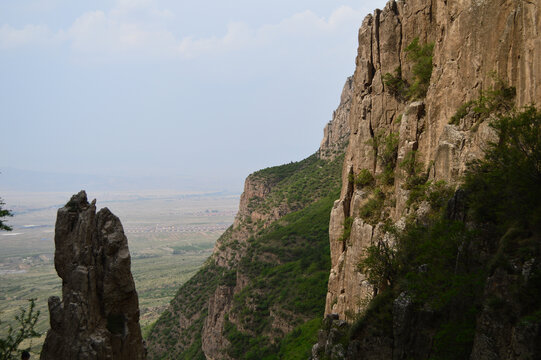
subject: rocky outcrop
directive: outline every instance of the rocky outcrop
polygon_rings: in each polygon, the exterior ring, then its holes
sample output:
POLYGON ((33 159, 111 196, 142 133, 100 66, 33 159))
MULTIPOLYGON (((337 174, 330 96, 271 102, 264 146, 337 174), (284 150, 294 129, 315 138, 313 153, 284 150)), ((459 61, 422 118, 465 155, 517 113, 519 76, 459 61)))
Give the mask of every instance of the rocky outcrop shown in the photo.
POLYGON ((333 113, 332 120, 324 127, 324 135, 320 145, 319 154, 320 158, 325 159, 331 159, 340 154, 345 150, 350 133, 349 120, 353 91, 353 77, 348 77, 343 88, 338 108, 333 113))
POLYGON ((55 267, 58 274, 62 279, 62 299, 55 297, 49 297, 50 325, 40 358, 46 360, 71 359, 75 360, 128 359, 146 359, 146 352, 140 330, 139 317, 138 298, 130 268, 131 261, 126 237, 120 220, 106 208, 96 213, 95 201, 88 203, 86 193, 82 191, 72 197, 66 205, 58 210, 55 228, 55 267))
MULTIPOLYGON (((536 1, 501 0, 497 2, 484 0, 448 1, 405 0, 401 1, 389 1, 385 8, 366 17, 359 31, 359 45, 353 82, 351 110, 349 118, 351 131, 342 175, 343 185, 340 198, 335 204, 331 217, 330 232, 332 267, 329 280, 326 309, 326 314, 337 313, 342 320, 363 311, 372 293, 357 265, 366 247, 382 237, 381 222, 369 223, 358 215, 369 194, 350 180, 366 168, 377 178, 384 172, 384 165, 374 148, 374 139, 394 133, 398 135, 397 165, 401 163, 408 153, 416 150, 416 159, 432 180, 444 180, 451 184, 456 183, 470 161, 481 156, 485 144, 494 137, 487 121, 475 124, 466 120, 450 125, 450 119, 462 104, 478 97, 480 92, 492 88, 496 79, 516 88, 515 104, 520 107, 541 101, 541 5, 536 1), (404 76, 411 75, 412 65, 407 56, 406 48, 417 37, 421 43, 434 42, 433 69, 426 97, 413 103, 399 99, 387 88, 383 80, 385 73, 393 74, 400 67, 404 76), (345 219, 352 217, 351 234, 347 240, 342 237, 345 219)), ((397 166, 393 183, 385 190, 389 196, 382 210, 393 223, 398 224, 413 211, 407 207, 408 192, 405 188, 406 174, 397 166)))

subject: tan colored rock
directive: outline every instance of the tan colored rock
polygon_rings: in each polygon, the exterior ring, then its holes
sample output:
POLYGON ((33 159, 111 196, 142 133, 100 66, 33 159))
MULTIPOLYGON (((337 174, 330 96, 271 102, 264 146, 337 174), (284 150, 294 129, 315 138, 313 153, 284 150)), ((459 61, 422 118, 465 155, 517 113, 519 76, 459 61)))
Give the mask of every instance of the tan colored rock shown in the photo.
POLYGON ((351 107, 353 84, 353 77, 348 77, 342 91, 339 107, 334 111, 332 119, 324 128, 324 135, 319 150, 319 158, 330 160, 344 151, 350 134, 349 121, 349 116, 351 107))
POLYGON ((75 360, 128 359, 146 359, 146 353, 139 324, 138 298, 130 268, 131 261, 126 237, 119 219, 106 208, 102 209, 96 214, 95 200, 89 205, 85 192, 81 191, 70 200, 64 207, 59 209, 55 229, 55 267, 62 280, 62 300, 56 296, 49 299, 49 307, 51 328, 48 332, 40 358, 44 360, 71 359, 75 360))
MULTIPOLYGON (((349 314, 362 311, 358 304, 364 304, 371 293, 364 288, 361 274, 356 273, 354 264, 363 256, 364 250, 373 240, 374 235, 368 231, 353 231, 347 245, 334 243, 341 232, 338 225, 348 216, 357 217, 363 202, 359 190, 348 183, 349 173, 357 174, 363 169, 368 169, 376 176, 381 173, 382 167, 369 141, 376 135, 399 132, 398 163, 412 150, 416 150, 418 160, 430 174, 431 179, 457 183, 468 162, 483 155, 483 146, 495 136, 486 121, 476 126, 470 124, 450 125, 449 121, 461 104, 478 97, 480 90, 486 90, 495 84, 494 75, 517 90, 516 105, 520 107, 541 101, 541 4, 537 1, 502 0, 497 2, 486 0, 441 1, 437 0, 389 1, 383 10, 378 10, 365 18, 359 32, 359 45, 353 82, 351 110, 349 116, 351 132, 343 169, 343 186, 340 199, 331 214, 330 227, 332 267, 328 287, 326 313, 336 312, 343 319, 349 314), (401 103, 386 91, 381 77, 401 66, 404 75, 411 74, 411 63, 407 61, 406 47, 417 36, 422 43, 434 41, 433 72, 428 92, 423 102, 401 103)), ((386 211, 395 224, 408 214, 407 205, 408 191, 402 188, 407 175, 398 167, 391 193, 394 198, 394 205, 386 204, 386 211)))

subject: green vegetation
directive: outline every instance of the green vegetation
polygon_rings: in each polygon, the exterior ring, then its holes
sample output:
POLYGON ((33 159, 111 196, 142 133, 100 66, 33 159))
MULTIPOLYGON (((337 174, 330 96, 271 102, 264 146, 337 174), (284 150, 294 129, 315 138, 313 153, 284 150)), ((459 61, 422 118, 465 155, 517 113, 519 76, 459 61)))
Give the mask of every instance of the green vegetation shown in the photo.
POLYGON ((41 334, 34 330, 40 314, 40 312, 35 310, 35 299, 29 299, 30 304, 28 309, 20 307, 20 313, 16 315, 14 320, 15 324, 15 328, 9 323, 5 337, 0 338, 0 360, 5 360, 18 359, 22 350, 28 350, 31 348, 20 349, 22 342, 28 339, 39 337, 41 334))
POLYGON ((368 223, 372 224, 376 224, 380 219, 382 214, 382 210, 385 202, 385 194, 380 188, 376 188, 371 195, 368 200, 360 209, 359 216, 363 219, 368 223))
POLYGON ((150 358, 157 359, 167 359, 172 357, 185 360, 198 359, 205 359, 201 346, 201 334, 208 308, 207 303, 208 299, 215 290, 224 275, 227 275, 227 270, 216 266, 213 261, 209 260, 197 273, 178 289, 177 295, 172 300, 169 309, 164 312, 153 326, 147 337, 147 341, 153 344, 153 352, 150 358), (182 331, 178 326, 178 319, 180 313, 187 319, 195 319, 189 328, 182 331))
POLYGON ((323 160, 314 155, 302 161, 259 171, 250 176, 251 180, 264 186, 268 191, 265 197, 253 199, 248 205, 249 210, 265 215, 272 219, 280 212, 279 220, 244 221, 238 226, 229 228, 219 240, 221 250, 228 254, 225 267, 218 266, 212 258, 196 275, 180 288, 169 308, 160 318, 151 330, 147 338, 151 358, 203 359, 201 334, 208 310, 208 300, 219 286, 232 290, 236 285, 239 276, 246 285, 232 300, 232 308, 225 320, 224 335, 231 344, 226 350, 231 357, 242 359, 263 359, 294 358, 306 353, 306 349, 315 341, 317 325, 313 319, 321 318, 324 307, 330 263, 330 255, 328 231, 330 212, 335 199, 340 196, 342 155, 331 161, 323 160), (274 322, 291 324, 297 328, 289 335, 274 322), (248 240, 243 240, 248 233, 248 240), (182 327, 192 324, 186 329, 182 327))
POLYGON ((403 79, 401 65, 394 70, 394 75, 390 73, 386 73, 383 77, 383 82, 386 87, 387 91, 392 95, 398 99, 402 101, 409 99, 408 94, 409 85, 405 79, 403 79))
POLYGON ((353 217, 346 217, 343 224, 343 232, 339 239, 337 240, 342 242, 347 240, 350 238, 352 226, 354 221, 353 217))
POLYGON ((361 170, 358 175, 354 177, 354 182, 356 186, 361 187, 370 187, 374 185, 375 184, 375 180, 373 176, 369 170, 367 169, 361 169, 361 170))
POLYGON ((5 204, 1 198, 0 199, 0 230, 11 231, 12 229, 11 227, 5 224, 5 220, 4 218, 13 216, 13 213, 9 210, 3 208, 3 207, 5 204))
POLYGON ((409 151, 405 156, 399 166, 406 172, 406 180, 403 186, 404 189, 409 191, 408 199, 406 205, 410 208, 416 210, 422 201, 427 201, 431 207, 431 209, 435 211, 439 210, 446 205, 446 201, 452 196, 454 189, 448 185, 445 181, 441 180, 436 182, 428 181, 428 171, 424 172, 421 166, 417 161, 416 156, 416 151, 409 151))
POLYGON ((501 115, 509 112, 513 109, 515 96, 516 96, 516 88, 507 86, 502 80, 497 80, 495 86, 485 91, 480 91, 479 98, 464 103, 451 118, 449 122, 450 124, 459 125, 460 121, 461 120, 468 115, 471 115, 476 122, 478 124, 493 115, 501 115))
POLYGON ((434 43, 429 43, 422 45, 419 44, 419 38, 415 38, 406 48, 408 58, 413 64, 412 69, 414 77, 413 82, 409 89, 407 94, 409 99, 419 99, 425 97, 428 89, 433 68, 433 55, 434 43))
MULTIPOLYGON (((368 275, 368 281, 381 292, 373 300, 365 314, 352 326, 351 337, 372 334, 392 337, 392 319, 388 315, 393 299, 400 294, 407 294, 417 309, 431 308, 439 316, 436 324, 432 359, 468 359, 472 347, 477 317, 485 302, 483 295, 484 283, 498 269, 514 274, 528 261, 532 261, 531 277, 516 276, 517 281, 502 293, 495 293, 486 303, 500 313, 505 312, 513 324, 539 321, 541 284, 541 263, 530 259, 538 259, 541 253, 541 113, 531 106, 520 113, 498 118, 492 125, 498 135, 498 141, 490 144, 484 159, 471 164, 462 186, 462 193, 468 195, 462 208, 456 199, 447 204, 453 193, 444 183, 424 184, 428 193, 425 198, 431 204, 433 214, 426 223, 410 221, 402 231, 387 225, 387 235, 394 238, 396 246, 392 247, 383 240, 368 248, 366 255, 358 267, 368 275), (468 224, 450 214, 461 210, 468 219, 468 224), (516 316, 507 310, 511 301, 519 310, 516 316)), ((404 166, 411 169, 411 157, 404 166)))
MULTIPOLYGON (((288 333, 280 343, 278 355, 273 358, 288 360, 305 360, 309 358, 311 354, 311 349, 314 343, 317 342, 317 335, 322 322, 320 317, 307 321, 307 322, 295 328, 292 332, 288 333)), ((272 357, 267 360, 270 360, 274 357, 272 357)))
MULTIPOLYGON (((330 212, 334 201, 339 195, 337 189, 333 193, 302 210, 288 215, 255 238, 251 240, 250 248, 240 264, 240 271, 251 278, 251 283, 235 296, 232 312, 240 320, 242 327, 254 332, 257 336, 241 332, 232 326, 226 328, 225 335, 232 344, 228 351, 229 355, 239 359, 274 359, 273 354, 279 353, 279 346, 270 344, 270 336, 281 338, 285 335, 271 328, 271 310, 274 318, 279 317, 290 323, 300 325, 307 319, 322 318, 326 293, 326 287, 330 263, 328 228, 330 212)), ((293 344, 289 344, 289 351, 293 351, 293 344)))
POLYGON ((383 171, 379 176, 380 183, 384 185, 392 185, 394 181, 395 170, 397 163, 398 148, 399 136, 398 132, 391 132, 387 134, 380 132, 367 142, 373 147, 376 158, 380 161, 383 171))
POLYGON ((326 196, 335 189, 339 181, 336 175, 340 173, 343 160, 343 155, 330 162, 318 158, 316 153, 301 161, 279 166, 269 168, 256 172, 250 176, 264 182, 268 187, 272 187, 272 191, 264 200, 257 198, 251 201, 249 209, 265 214, 281 206, 286 206, 291 211, 300 210, 312 202, 316 199, 326 196))
POLYGON ((406 47, 407 59, 412 65, 412 74, 411 83, 407 79, 403 77, 402 67, 397 67, 394 72, 394 75, 390 73, 386 73, 383 77, 383 82, 389 92, 398 99, 402 101, 421 99, 425 97, 429 87, 433 66, 433 55, 434 43, 429 43, 422 45, 419 42, 419 38, 416 38, 406 47))

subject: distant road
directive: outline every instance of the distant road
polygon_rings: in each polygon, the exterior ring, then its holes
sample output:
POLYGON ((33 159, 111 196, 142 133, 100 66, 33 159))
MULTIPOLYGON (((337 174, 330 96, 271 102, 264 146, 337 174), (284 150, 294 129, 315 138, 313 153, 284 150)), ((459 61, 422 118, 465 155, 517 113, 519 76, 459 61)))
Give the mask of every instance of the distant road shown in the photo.
POLYGON ((125 227, 125 233, 181 233, 204 232, 224 231, 232 224, 226 223, 218 223, 220 224, 188 225, 163 225, 157 224, 154 226, 129 226, 125 227))

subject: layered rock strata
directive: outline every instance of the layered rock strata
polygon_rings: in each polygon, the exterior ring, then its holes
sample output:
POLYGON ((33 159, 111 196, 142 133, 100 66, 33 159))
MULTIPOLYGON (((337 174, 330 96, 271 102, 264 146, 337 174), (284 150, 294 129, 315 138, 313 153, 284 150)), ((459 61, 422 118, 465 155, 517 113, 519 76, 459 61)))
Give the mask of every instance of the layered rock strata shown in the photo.
POLYGON ((70 359, 75 360, 98 360, 105 359, 126 360, 147 359, 139 323, 138 298, 130 268, 131 261, 126 237, 120 220, 106 208, 96 213, 95 201, 88 203, 86 193, 82 191, 76 195, 63 207, 58 210, 55 228, 55 267, 58 274, 62 279, 62 299, 55 297, 49 297, 50 325, 40 358, 46 360, 70 359))

